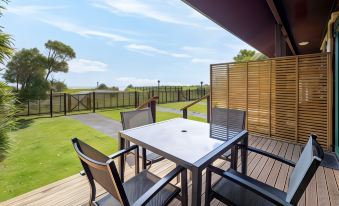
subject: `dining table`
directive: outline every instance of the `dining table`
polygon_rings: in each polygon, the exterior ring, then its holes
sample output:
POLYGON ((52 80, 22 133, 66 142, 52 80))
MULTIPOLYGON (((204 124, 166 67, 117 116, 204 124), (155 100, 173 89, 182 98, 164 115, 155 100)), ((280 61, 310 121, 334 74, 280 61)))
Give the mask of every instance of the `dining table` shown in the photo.
MULTIPOLYGON (((231 167, 236 170, 238 166, 238 149, 241 149, 241 172, 246 175, 247 169, 247 150, 245 149, 248 145, 248 132, 245 130, 233 130, 220 124, 208 123, 181 118, 176 118, 159 122, 121 131, 119 133, 119 145, 120 149, 124 149, 126 141, 132 142, 145 150, 148 150, 161 156, 191 171, 192 190, 191 205, 196 206, 201 205, 202 181, 202 173, 205 168, 223 155, 226 151, 231 151, 231 167), (237 144, 243 145, 239 148, 237 144)), ((125 158, 119 158, 120 174, 122 177, 124 173, 125 158)))

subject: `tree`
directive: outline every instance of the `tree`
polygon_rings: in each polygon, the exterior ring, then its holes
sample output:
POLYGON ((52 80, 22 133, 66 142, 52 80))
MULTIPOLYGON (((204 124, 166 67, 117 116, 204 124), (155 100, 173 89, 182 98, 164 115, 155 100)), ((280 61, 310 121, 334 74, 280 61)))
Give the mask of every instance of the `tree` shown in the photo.
POLYGON ((253 56, 255 55, 255 51, 253 50, 241 49, 239 53, 233 58, 235 62, 236 61, 237 62, 250 61, 253 56))
POLYGON ((66 73, 68 72, 68 65, 67 61, 68 61, 76 57, 76 55, 73 49, 69 46, 59 41, 53 41, 49 40, 45 45, 46 48, 48 53, 47 58, 46 66, 47 72, 45 78, 47 80, 51 73, 63 72, 66 73))
POLYGON ((16 88, 18 92, 20 84, 20 90, 19 95, 24 98, 30 97, 28 98, 41 98, 45 95, 40 95, 45 93, 50 88, 46 87, 49 83, 43 81, 45 74, 45 67, 44 69, 45 61, 45 57, 40 53, 38 49, 35 48, 31 49, 23 49, 15 53, 11 60, 7 64, 7 69, 4 75, 5 80, 11 83, 16 83, 16 88), (35 96, 32 92, 26 95, 25 92, 30 92, 28 91, 34 87, 36 92, 38 88, 43 90, 39 91, 35 96))
POLYGON ((51 86, 53 90, 54 88, 54 91, 61 92, 67 89, 67 85, 62 81, 55 81, 55 80, 51 82, 51 86))
POLYGON ((105 90, 110 89, 103 83, 102 83, 96 88, 98 89, 105 90))
POLYGON ((265 55, 259 52, 256 52, 255 55, 252 55, 254 56, 250 59, 254 61, 260 60, 264 60, 269 58, 265 55))
MULTIPOLYGON (((11 57, 13 53, 13 49, 12 46, 13 46, 11 41, 12 39, 11 35, 7 34, 2 31, 2 27, 0 27, 0 64, 4 64, 4 60, 7 58, 11 57)), ((3 12, 2 11, 6 8, 1 4, 0 5, 0 17, 1 17, 3 12)), ((7 4, 8 2, 8 0, 1 0, 0 3, 3 3, 7 4)))
MULTIPOLYGON (((11 130, 15 128, 15 115, 17 111, 16 106, 17 101, 15 96, 12 92, 12 88, 8 86, 3 82, 0 81, 0 162, 5 158, 6 152, 9 146, 8 141, 8 134, 11 130)), ((4 60, 10 57, 13 53, 12 45, 11 40, 11 36, 3 32, 0 26, 0 64, 4 64, 4 60)), ((9 2, 6 0, 0 0, 0 16, 2 16, 2 11, 5 7, 1 4, 9 2)))
POLYGON ((125 91, 127 91, 134 88, 132 84, 129 84, 125 89, 125 91))
POLYGON ((112 85, 111 90, 115 91, 119 91, 119 88, 115 86, 113 86, 112 85))

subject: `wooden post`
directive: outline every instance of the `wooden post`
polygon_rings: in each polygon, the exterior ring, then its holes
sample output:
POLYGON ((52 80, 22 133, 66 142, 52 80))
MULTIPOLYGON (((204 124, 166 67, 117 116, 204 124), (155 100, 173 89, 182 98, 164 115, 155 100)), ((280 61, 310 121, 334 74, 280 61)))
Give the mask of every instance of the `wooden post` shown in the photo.
POLYGON ((66 93, 64 93, 64 116, 68 115, 67 114, 66 101, 66 93))
POLYGON ((211 114, 210 113, 210 104, 211 106, 210 102, 211 104, 210 97, 209 95, 207 98, 207 122, 210 123, 211 114))
POLYGON ((188 114, 187 109, 186 107, 184 110, 183 108, 183 118, 186 119, 187 119, 187 112, 188 114))
POLYGON ((188 91, 188 99, 190 102, 191 98, 190 95, 191 97, 191 92, 189 88, 188 91))
POLYGON ((93 93, 93 113, 97 112, 96 111, 96 96, 94 91, 93 93))
POLYGON ((177 89, 177 98, 178 100, 176 101, 180 102, 180 91, 181 90, 177 89))
POLYGON ((139 107, 138 106, 138 95, 137 91, 134 92, 135 98, 135 108, 139 107))
POLYGON ((153 121, 155 124, 156 120, 156 100, 152 100, 149 105, 150 109, 151 107, 151 112, 153 117, 153 121))
POLYGON ((53 117, 53 97, 52 88, 50 91, 50 117, 53 117))
POLYGON ((30 116, 30 108, 29 99, 27 103, 28 109, 27 108, 28 116, 30 116))

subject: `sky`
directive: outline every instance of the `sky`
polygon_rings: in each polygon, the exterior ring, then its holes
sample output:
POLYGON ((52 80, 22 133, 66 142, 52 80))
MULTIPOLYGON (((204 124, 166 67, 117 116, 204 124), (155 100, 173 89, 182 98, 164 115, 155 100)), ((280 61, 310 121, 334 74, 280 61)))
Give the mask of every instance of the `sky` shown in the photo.
POLYGON ((129 84, 136 86, 155 86, 160 79, 160 85, 198 85, 202 81, 209 84, 209 65, 213 63, 230 62, 240 49, 254 49, 219 26, 180 0, 43 0, 11 0, 0 22, 6 32, 12 35, 16 51, 25 48, 38 48, 41 52, 47 54, 43 44, 49 40, 57 40, 71 46, 76 53, 76 58, 69 62, 69 72, 54 74, 54 78, 63 81, 70 87, 95 87, 97 82, 122 88, 129 84))

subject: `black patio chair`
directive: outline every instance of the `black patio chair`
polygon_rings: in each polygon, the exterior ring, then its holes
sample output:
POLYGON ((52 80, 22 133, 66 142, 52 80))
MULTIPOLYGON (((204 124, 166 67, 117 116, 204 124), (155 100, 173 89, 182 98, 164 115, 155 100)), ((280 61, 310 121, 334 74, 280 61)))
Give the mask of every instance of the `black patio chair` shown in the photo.
POLYGON ((224 171, 222 169, 211 166, 208 167, 206 173, 206 189, 205 204, 206 206, 210 205, 210 201, 215 198, 224 203, 230 205, 237 205, 241 206, 250 205, 296 205, 300 199, 320 164, 324 156, 323 150, 317 141, 315 135, 311 135, 297 163, 285 159, 273 154, 251 147, 247 147, 248 150, 269 157, 293 167, 294 168, 289 179, 289 183, 287 193, 278 189, 231 169, 224 171), (212 172, 223 177, 212 186, 211 185, 211 172, 212 172))
MULTIPOLYGON (((128 111, 119 113, 121 114, 121 116, 122 126, 124 130, 129 129, 154 123, 154 119, 150 108, 145 108, 147 109, 128 111)), ((148 151, 146 153, 146 149, 142 148, 142 156, 147 158, 143 158, 144 164, 143 163, 144 168, 142 169, 146 169, 146 167, 150 168, 152 164, 160 161, 165 159, 163 157, 155 153, 148 151)), ((128 147, 132 144, 128 141, 126 141, 126 147, 128 147)))
MULTIPOLYGON (((212 116, 211 121, 212 127, 214 124, 214 128, 218 126, 220 126, 227 129, 227 130, 223 129, 219 129, 219 130, 215 129, 216 132, 218 132, 218 136, 220 137, 224 136, 225 140, 234 136, 245 129, 245 124, 246 112, 241 110, 232 109, 218 108, 213 108, 212 111, 212 116)), ((228 161, 231 161, 231 150, 228 150, 227 152, 223 154, 220 158, 228 161)), ((233 150, 235 149, 234 147, 233 150)))
POLYGON ((187 171, 183 167, 179 166, 170 172, 162 179, 146 170, 139 173, 138 152, 138 146, 134 145, 126 149, 120 151, 110 156, 105 155, 75 137, 72 141, 75 151, 76 151, 90 184, 90 196, 89 205, 104 206, 122 205, 123 206, 136 205, 140 206, 145 205, 153 206, 166 205, 176 198, 180 199, 182 204, 187 206, 187 182, 185 181, 187 177, 187 171), (125 182, 122 182, 113 159, 114 159, 131 151, 132 150, 136 150, 135 176, 125 182), (181 189, 178 187, 170 183, 170 181, 181 173, 183 181, 182 182, 181 189), (109 194, 101 195, 99 199, 96 199, 96 183, 102 186, 109 194), (180 196, 180 191, 183 194, 180 196))

